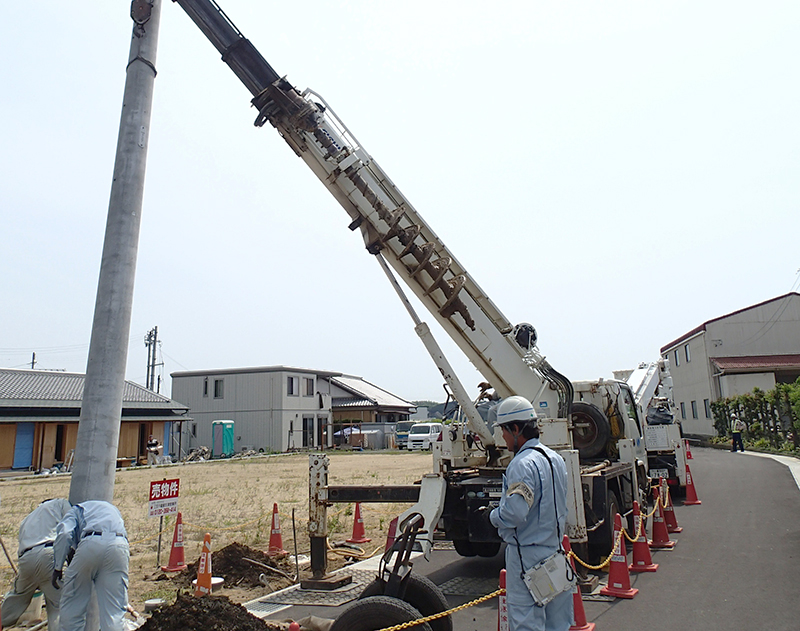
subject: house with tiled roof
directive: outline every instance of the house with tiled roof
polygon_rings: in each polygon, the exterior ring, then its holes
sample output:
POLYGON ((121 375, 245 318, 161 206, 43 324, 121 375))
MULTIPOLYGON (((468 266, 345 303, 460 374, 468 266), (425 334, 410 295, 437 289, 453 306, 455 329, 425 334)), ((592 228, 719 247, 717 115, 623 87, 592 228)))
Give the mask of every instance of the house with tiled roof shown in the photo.
POLYGON ((792 292, 707 321, 662 347, 661 356, 669 361, 673 385, 673 396, 679 411, 678 418, 685 434, 711 435, 715 433, 710 403, 716 400, 751 392, 757 387, 765 391, 773 389, 776 383, 792 383, 800 376, 800 294, 792 292))
MULTIPOLYGON (((76 443, 85 378, 84 374, 50 371, 10 369, 0 368, 0 469, 39 470, 52 467, 55 463, 64 462, 76 443)), ((177 429, 186 416, 188 407, 133 382, 126 381, 123 390, 123 402, 118 450, 118 458, 130 462, 146 457, 146 443, 151 433, 166 449, 167 453, 178 451, 177 429)))
POLYGON ((204 446, 211 448, 217 439, 214 433, 221 421, 233 421, 233 452, 252 450, 280 452, 298 449, 323 449, 341 443, 342 431, 348 433, 355 427, 374 434, 370 447, 387 447, 387 436, 393 435, 396 420, 405 420, 414 409, 413 404, 361 378, 336 372, 281 365, 172 372, 172 396, 188 406, 193 420, 184 429, 184 443, 189 448, 204 446))

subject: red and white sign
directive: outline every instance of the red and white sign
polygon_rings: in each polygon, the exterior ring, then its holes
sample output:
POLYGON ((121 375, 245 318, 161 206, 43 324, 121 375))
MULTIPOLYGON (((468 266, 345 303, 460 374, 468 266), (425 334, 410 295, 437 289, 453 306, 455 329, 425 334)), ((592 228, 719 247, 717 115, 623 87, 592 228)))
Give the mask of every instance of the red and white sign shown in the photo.
POLYGON ((149 504, 149 517, 161 517, 167 515, 178 513, 179 479, 155 481, 150 483, 149 504))

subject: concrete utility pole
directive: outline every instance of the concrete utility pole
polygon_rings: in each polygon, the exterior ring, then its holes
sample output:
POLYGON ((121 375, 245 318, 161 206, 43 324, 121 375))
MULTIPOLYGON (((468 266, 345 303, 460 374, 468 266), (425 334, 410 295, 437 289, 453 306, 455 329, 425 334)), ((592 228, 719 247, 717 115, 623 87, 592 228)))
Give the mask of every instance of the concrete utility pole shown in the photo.
POLYGON ((76 503, 90 499, 113 501, 115 474, 135 274, 154 81, 161 0, 134 0, 131 4, 131 16, 134 22, 126 79, 116 155, 89 353, 69 500, 76 503))

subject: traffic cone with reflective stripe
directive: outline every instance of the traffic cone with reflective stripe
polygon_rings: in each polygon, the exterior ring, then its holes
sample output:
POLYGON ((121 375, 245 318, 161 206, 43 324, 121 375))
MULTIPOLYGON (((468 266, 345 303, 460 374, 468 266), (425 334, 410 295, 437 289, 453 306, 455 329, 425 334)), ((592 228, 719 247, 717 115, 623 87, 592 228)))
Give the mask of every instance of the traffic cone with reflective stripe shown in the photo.
POLYGON ((629 572, 654 572, 658 569, 658 564, 653 563, 646 535, 646 533, 638 502, 634 500, 633 507, 634 524, 638 535, 636 541, 633 543, 632 562, 629 566, 629 572))
POLYGON ((206 533, 204 537, 203 546, 199 562, 196 583, 195 597, 210 595, 212 591, 211 556, 210 544, 211 540, 210 533, 206 533))
POLYGON ((666 524, 664 518, 663 508, 661 502, 660 488, 657 486, 653 488, 653 494, 654 500, 657 504, 653 517, 653 524, 652 528, 653 538, 649 542, 650 549, 672 549, 677 543, 670 540, 666 524))
POLYGON ((702 503, 698 498, 696 492, 688 463, 686 465, 686 497, 683 503, 685 505, 698 505, 702 503))
POLYGON ((273 503, 273 510, 271 530, 268 551, 268 556, 286 555, 289 552, 283 549, 281 529, 277 503, 273 503))
POLYGON ((631 599, 637 595, 639 590, 635 588, 631 588, 627 559, 627 554, 624 541, 624 536, 622 533, 622 524, 620 515, 616 514, 614 520, 614 547, 611 558, 609 568, 608 584, 600 590, 600 594, 622 598, 631 599))
MULTIPOLYGON (((569 631, 594 631, 596 625, 593 623, 587 623, 579 584, 577 580, 573 588, 573 624, 569 627, 569 631)), ((575 572, 575 565, 574 560, 570 554, 571 549, 569 537, 565 535, 562 542, 562 546, 568 556, 573 572, 575 572)))
POLYGON ((395 517, 390 521, 385 547, 385 551, 388 551, 393 546, 395 542, 398 523, 399 517, 395 517))
POLYGON ((365 529, 362 516, 361 514, 360 503, 356 503, 355 510, 353 530, 351 538, 346 540, 349 543, 360 544, 370 542, 371 539, 365 537, 365 529))
POLYGON ((184 558, 184 550, 182 528, 182 515, 178 511, 174 531, 172 545, 169 560, 167 565, 161 567, 162 571, 167 572, 172 572, 181 571, 187 567, 184 558))
POLYGON ((688 460, 692 460, 693 458, 690 447, 690 443, 689 443, 688 439, 684 439, 686 458, 688 460))
POLYGON ((678 526, 677 520, 668 486, 665 479, 661 478, 661 482, 662 498, 666 498, 664 508, 664 515, 668 533, 678 533, 682 532, 683 528, 678 526))
POLYGON ((507 603, 507 596, 505 592, 506 586, 506 570, 501 568, 499 580, 499 588, 505 591, 499 595, 498 602, 498 631, 509 631, 510 628, 509 623, 507 603))

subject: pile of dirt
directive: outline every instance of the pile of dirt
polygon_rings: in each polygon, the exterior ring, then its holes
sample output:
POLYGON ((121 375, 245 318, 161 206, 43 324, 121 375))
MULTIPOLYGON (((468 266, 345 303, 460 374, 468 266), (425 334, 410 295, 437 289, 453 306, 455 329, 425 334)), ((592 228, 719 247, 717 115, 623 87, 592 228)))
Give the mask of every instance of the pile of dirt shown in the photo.
MULTIPOLYGON (((224 577, 223 587, 228 588, 238 587, 249 589, 265 587, 259 578, 262 573, 268 579, 270 589, 277 590, 290 586, 294 582, 277 572, 270 570, 263 566, 274 568, 291 577, 296 570, 287 556, 269 557, 265 552, 234 542, 219 550, 212 552, 211 559, 212 576, 224 577)), ((185 585, 190 585, 192 580, 196 579, 199 560, 189 566, 179 575, 179 581, 185 585)))
POLYGON ((156 610, 140 629, 140 631, 286 631, 289 627, 289 622, 263 621, 249 613, 243 606, 233 603, 227 597, 214 595, 199 597, 179 594, 173 605, 156 610))

